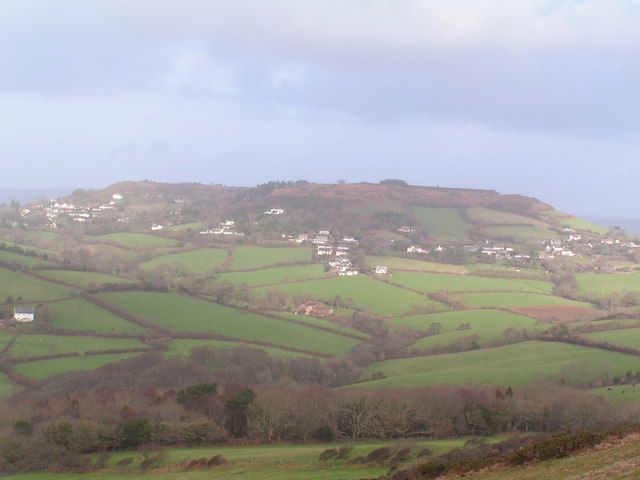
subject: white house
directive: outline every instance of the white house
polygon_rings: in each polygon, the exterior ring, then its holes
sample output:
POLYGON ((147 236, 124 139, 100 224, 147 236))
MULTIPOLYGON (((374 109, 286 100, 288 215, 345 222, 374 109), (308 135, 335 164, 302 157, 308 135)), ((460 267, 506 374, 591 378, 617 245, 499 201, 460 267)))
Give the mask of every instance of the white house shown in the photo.
POLYGON ((330 235, 330 230, 326 229, 322 229, 318 231, 318 235, 321 236, 326 236, 330 235))
POLYGON ((411 245, 413 246, 408 247, 406 251, 408 253, 418 253, 423 254, 428 253, 428 250, 423 249, 422 247, 415 246, 411 245))
POLYGON ((112 199, 115 201, 119 201, 123 199, 123 195, 118 193, 114 193, 112 196, 112 199))
POLYGON ((400 226, 402 227, 398 228, 398 232, 403 233, 413 233, 417 230, 415 228, 408 226, 404 225, 406 226, 400 226))
POLYGON ((35 318, 35 311, 33 308, 17 307, 14 310, 14 320, 22 323, 33 322, 35 318))
POLYGON ((158 231, 163 229, 165 227, 162 225, 154 224, 151 226, 151 230, 154 231, 158 231))
POLYGON ((381 266, 379 265, 375 267, 375 274, 386 275, 388 272, 388 267, 386 266, 381 266))

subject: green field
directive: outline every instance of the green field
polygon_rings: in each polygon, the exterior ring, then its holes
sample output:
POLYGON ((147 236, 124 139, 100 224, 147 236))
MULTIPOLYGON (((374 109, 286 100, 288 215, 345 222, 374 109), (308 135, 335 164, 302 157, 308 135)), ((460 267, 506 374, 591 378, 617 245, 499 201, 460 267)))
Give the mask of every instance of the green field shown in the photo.
POLYGON ((378 265, 382 265, 386 266, 392 271, 419 271, 439 273, 445 273, 465 275, 469 273, 468 267, 461 265, 457 265, 431 262, 415 259, 395 257, 367 256, 366 261, 368 267, 373 268, 378 265))
POLYGON ((552 342, 533 341, 496 348, 458 353, 418 357, 382 362, 369 367, 368 373, 382 372, 386 375, 385 379, 362 383, 357 386, 376 387, 391 387, 432 385, 441 384, 480 384, 521 386, 532 382, 547 381, 561 374, 565 380, 576 384, 585 385, 606 376, 622 375, 628 370, 636 370, 640 368, 640 357, 598 349, 552 342))
POLYGON ((231 270, 246 270, 262 268, 270 266, 282 265, 296 263, 310 263, 312 259, 311 248, 303 247, 288 247, 276 248, 249 246, 240 246, 235 248, 234 253, 234 259, 231 265, 231 270))
POLYGON ((623 294, 631 292, 640 292, 640 271, 635 273, 613 274, 597 274, 583 273, 575 275, 578 283, 580 293, 594 297, 599 297, 606 296, 612 293, 616 293, 623 294))
POLYGON ((640 328, 627 328, 629 329, 624 329, 600 332, 585 334, 580 336, 591 340, 619 345, 632 348, 640 349, 640 328))
POLYGON ((390 276, 389 280, 394 283, 425 292, 441 291, 460 292, 515 291, 521 291, 543 293, 550 293, 552 289, 552 283, 534 280, 522 279, 510 279, 462 275, 441 274, 421 272, 397 272, 390 276))
POLYGON ((559 306, 590 307, 589 304, 578 302, 555 296, 535 293, 515 292, 499 292, 495 293, 467 293, 455 295, 469 306, 481 308, 512 308, 525 307, 548 306, 559 306))
POLYGON ((219 279, 236 284, 245 284, 251 287, 310 279, 321 278, 326 276, 323 265, 319 264, 309 264, 307 265, 293 265, 282 267, 276 267, 259 270, 239 272, 231 272, 218 275, 219 279))
POLYGON ((19 265, 23 267, 31 268, 36 267, 52 267, 56 264, 54 262, 37 257, 25 255, 20 254, 8 251, 0 250, 0 262, 6 264, 12 265, 15 264, 19 265))
POLYGON ((358 341, 328 332, 268 317, 173 293, 141 292, 100 293, 99 298, 118 308, 138 317, 174 332, 205 333, 215 334, 233 338, 254 341, 261 341, 326 354, 337 355, 346 353, 358 344, 358 341))
POLYGON ((410 347, 422 350, 427 350, 434 347, 450 345, 462 338, 472 335, 479 335, 479 344, 484 344, 501 339, 505 330, 509 328, 525 329, 530 332, 535 332, 541 328, 534 319, 522 315, 496 310, 468 310, 464 311, 446 312, 432 314, 398 318, 391 320, 391 324, 397 327, 410 328, 421 331, 427 331, 432 323, 439 323, 442 333, 422 338, 410 347), (469 324, 471 328, 467 330, 457 330, 461 324, 469 324))
POLYGON ((95 355, 76 357, 70 357, 36 361, 16 364, 14 369, 26 377, 36 380, 42 380, 58 374, 79 370, 92 370, 110 363, 134 357, 140 354, 115 354, 95 355))
POLYGON ((91 285, 117 284, 121 285, 130 284, 134 282, 124 278, 97 272, 58 270, 39 270, 37 273, 52 280, 80 288, 85 288, 91 285))
POLYGON ((122 349, 139 348, 146 347, 146 345, 134 339, 118 339, 81 336, 41 335, 33 334, 35 335, 23 335, 16 337, 15 341, 10 350, 11 356, 16 359, 20 358, 46 355, 50 355, 74 352, 82 353, 92 350, 122 349))
POLYGON ((587 390, 591 393, 611 401, 622 402, 640 402, 640 386, 636 385, 613 385, 609 387, 603 387, 587 390))
POLYGON ((370 337, 368 334, 352 328, 346 327, 325 318, 318 318, 310 316, 288 312, 272 312, 273 315, 284 319, 304 323, 313 326, 355 336, 365 340, 370 337))
POLYGON ((541 240, 553 239, 559 236, 556 232, 537 226, 488 226, 481 229, 482 234, 488 237, 515 242, 516 243, 529 243, 541 240))
POLYGON ((0 372, 0 401, 4 397, 9 395, 18 389, 17 385, 12 382, 7 376, 0 372))
POLYGON ((107 334, 117 334, 140 335, 145 333, 144 329, 137 325, 115 315, 82 298, 76 298, 50 304, 49 306, 52 316, 52 323, 55 328, 72 331, 102 333, 107 334))
POLYGON ((459 209, 455 208, 440 208, 422 207, 414 206, 412 210, 420 230, 425 231, 430 237, 445 238, 455 238, 459 240, 467 238, 469 229, 472 225, 462 219, 459 209))
POLYGON ((233 342, 218 340, 184 339, 177 339, 171 341, 166 355, 189 355, 192 348, 196 347, 205 346, 216 349, 225 349, 237 347, 248 348, 252 348, 262 350, 274 357, 283 358, 309 357, 310 355, 275 348, 265 347, 248 343, 233 342))
MULTIPOLYGON (((165 467, 200 458, 209 458, 215 455, 221 455, 229 461, 228 465, 208 470, 183 471, 166 468, 156 471, 142 472, 137 468, 142 457, 142 452, 117 452, 110 459, 108 466, 114 470, 72 475, 79 480, 91 479, 106 480, 120 479, 129 480, 202 480, 206 479, 233 480, 358 480, 366 478, 376 478, 387 473, 389 467, 353 462, 355 458, 365 456, 377 448, 389 447, 394 450, 408 446, 413 452, 404 464, 407 465, 415 461, 417 452, 427 447, 435 455, 440 455, 455 448, 463 448, 470 438, 464 437, 455 439, 435 440, 414 439, 404 440, 345 442, 326 444, 265 445, 253 446, 226 446, 195 448, 172 448, 167 450, 168 457, 163 466, 165 467), (318 457, 326 449, 336 449, 347 445, 352 449, 348 457, 344 460, 321 462, 318 457), (114 468, 118 462, 131 456, 134 460, 131 468, 124 471, 114 468)), ((69 474, 43 473, 19 474, 12 478, 23 480, 61 480, 69 474)), ((489 437, 487 441, 492 442, 504 439, 504 437, 489 437)))
POLYGON ((166 227, 167 231, 178 232, 182 232, 187 231, 190 229, 194 231, 198 231, 202 229, 204 225, 203 222, 195 222, 191 223, 188 223, 175 225, 166 227))
POLYGON ((545 227, 545 223, 537 219, 521 215, 480 207, 466 209, 466 214, 473 223, 478 223, 488 225, 531 225, 545 227))
POLYGON ((0 268, 0 301, 4 301, 10 295, 16 302, 19 296, 23 302, 28 302, 47 301, 65 298, 75 295, 75 291, 67 287, 35 278, 24 273, 0 268))
POLYGON ((140 268, 148 269, 152 269, 164 266, 177 266, 189 273, 194 273, 201 274, 214 271, 223 265, 227 259, 228 253, 225 249, 209 248, 205 248, 184 252, 158 256, 143 263, 140 268))
POLYGON ((136 233, 121 232, 95 236, 87 236, 86 238, 91 241, 106 242, 114 243, 129 248, 142 248, 165 247, 174 247, 180 243, 175 240, 169 239, 152 235, 136 233))
POLYGON ((546 215, 556 221, 560 225, 569 227, 578 230, 588 230, 602 235, 607 234, 610 230, 610 228, 605 226, 595 224, 587 220, 569 215, 565 213, 555 210, 543 211, 541 215, 546 215))
POLYGON ((411 291, 363 276, 341 277, 323 280, 318 280, 260 288, 255 291, 262 293, 272 290, 276 290, 293 295, 308 295, 322 300, 331 302, 338 296, 344 300, 352 299, 356 308, 365 309, 369 308, 374 312, 381 315, 398 315, 408 311, 413 307, 426 306, 430 302, 426 297, 411 291))

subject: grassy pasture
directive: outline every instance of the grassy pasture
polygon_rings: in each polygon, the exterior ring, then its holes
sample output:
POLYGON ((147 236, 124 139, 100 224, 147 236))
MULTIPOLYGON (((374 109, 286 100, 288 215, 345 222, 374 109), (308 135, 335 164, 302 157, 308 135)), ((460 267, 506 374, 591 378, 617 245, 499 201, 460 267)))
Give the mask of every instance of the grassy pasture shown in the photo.
POLYGON ((550 210, 541 213, 553 219, 560 225, 569 227, 578 230, 586 230, 601 234, 607 234, 610 230, 610 228, 605 226, 595 224, 585 219, 574 217, 565 213, 555 210, 550 210))
POLYGON ((276 267, 259 270, 239 272, 231 272, 218 275, 219 279, 238 285, 243 283, 250 287, 310 279, 326 277, 323 265, 319 264, 309 264, 307 265, 293 265, 282 267, 276 267))
POLYGON ((308 357, 309 355, 299 353, 285 350, 254 345, 245 343, 216 340, 186 339, 177 339, 170 342, 167 355, 181 355, 185 356, 190 354, 192 348, 196 347, 205 346, 217 349, 224 349, 237 347, 258 349, 263 350, 268 354, 274 357, 283 358, 287 358, 308 357))
POLYGON ((636 385, 614 385, 609 387, 602 387, 588 390, 591 393, 611 401, 624 402, 640 402, 640 386, 636 385))
POLYGON ((469 229, 471 225, 461 218, 459 209, 455 208, 441 208, 423 207, 413 206, 412 211, 417 221, 418 227, 432 237, 447 238, 453 237, 459 239, 467 238, 469 229))
POLYGON ((525 307, 548 306, 562 306, 589 307, 589 305, 584 303, 570 300, 564 298, 551 295, 515 291, 513 292, 471 293, 458 294, 456 297, 472 307, 485 308, 512 308, 525 307))
POLYGON ((424 261, 416 259, 397 257, 368 256, 366 259, 367 266, 374 268, 378 265, 385 265, 392 271, 419 271, 439 273, 459 274, 461 275, 468 274, 469 270, 466 266, 424 261))
POLYGON ((172 247, 176 246, 180 243, 174 240, 147 234, 123 232, 94 236, 87 236, 86 238, 91 241, 106 242, 114 243, 129 248, 143 248, 166 247, 172 247))
POLYGON ((139 355, 139 353, 135 354, 115 354, 95 355, 76 357, 70 357, 36 361, 16 364, 15 369, 22 375, 35 380, 42 380, 60 374, 72 371, 81 370, 93 370, 109 363, 119 361, 139 355))
POLYGON ((576 278, 579 287, 579 291, 584 295, 595 297, 599 297, 608 295, 612 293, 616 293, 623 294, 631 292, 636 292, 640 291, 640 271, 635 273, 613 274, 597 274, 585 273, 577 274, 576 278))
POLYGON ((100 286, 106 284, 117 284, 121 285, 134 283, 131 280, 124 278, 97 272, 58 270, 39 270, 38 274, 55 281, 80 288, 85 288, 92 284, 100 286))
POLYGON ((549 294, 552 290, 552 283, 535 280, 521 279, 510 279, 474 276, 468 275, 457 275, 415 272, 397 272, 389 277, 390 281, 414 289, 426 292, 445 290, 451 292, 514 291, 529 291, 549 294))
POLYGON ((0 373, 0 401, 4 397, 9 395, 18 389, 18 386, 11 381, 4 373, 0 373))
POLYGON ((517 225, 528 225, 539 226, 544 228, 546 224, 540 220, 526 216, 480 207, 466 209, 466 214, 472 222, 488 225, 504 225, 508 224, 517 225))
POLYGON ((135 316, 175 332, 208 333, 252 341, 257 340, 326 354, 337 355, 346 353, 358 344, 358 341, 331 333, 252 313, 239 310, 202 300, 171 293, 145 292, 116 292, 99 294, 99 298, 118 308, 126 311, 135 316))
POLYGON ((270 290, 275 290, 294 295, 309 295, 325 301, 332 301, 339 295, 343 300, 353 299, 355 307, 363 309, 368 308, 381 315, 398 315, 407 311, 416 306, 424 306, 431 302, 426 297, 402 288, 363 276, 341 277, 323 280, 317 280, 260 288, 255 291, 265 293, 270 290))
POLYGON ((311 262, 312 258, 311 254, 312 252, 311 248, 305 247, 284 247, 280 248, 270 247, 244 246, 237 246, 234 251, 234 259, 231 265, 231 270, 245 270, 262 268, 270 266, 298 263, 311 262))
POLYGON ((588 339, 601 342, 605 342, 617 345, 640 349, 640 328, 627 328, 629 329, 624 329, 583 334, 581 336, 588 339))
POLYGON ((51 267, 56 266, 54 262, 37 257, 29 256, 16 253, 8 251, 0 250, 0 262, 7 264, 17 264, 23 267, 31 268, 38 267, 51 267))
POLYGON ((518 243, 528 243, 541 240, 553 239, 559 237, 558 233, 539 226, 528 226, 490 226, 482 228, 481 233, 488 237, 492 238, 509 240, 518 243))
POLYGON ((190 229, 194 231, 200 231, 204 226, 203 222, 195 222, 191 223, 181 224, 165 227, 168 231, 177 232, 182 232, 186 231, 190 229))
POLYGON ((635 371, 640 365, 640 359, 635 356, 598 349, 560 343, 533 341, 489 349, 385 361, 369 367, 368 373, 382 372, 386 375, 385 379, 362 383, 357 386, 374 387, 385 387, 416 386, 442 384, 478 384, 519 386, 538 381, 544 381, 561 374, 566 380, 579 384, 585 384, 608 375, 622 374, 630 369, 635 371))
MULTIPOLYGON (((130 471, 111 470, 87 474, 72 474, 79 480, 91 479, 106 480, 118 479, 133 480, 143 479, 162 480, 201 480, 213 478, 220 480, 355 480, 366 478, 376 478, 388 472, 388 467, 352 462, 353 458, 365 456, 379 447, 390 447, 394 449, 409 446, 414 450, 405 463, 407 465, 416 460, 416 452, 427 447, 436 456, 456 448, 464 448, 468 438, 433 440, 414 439, 408 440, 345 442, 326 444, 235 446, 227 446, 192 448, 172 448, 167 450, 168 457, 164 465, 168 466, 195 459, 219 454, 229 461, 229 465, 223 466, 207 471, 158 471, 140 472, 137 468, 142 458, 142 452, 119 452, 114 454, 109 463, 109 468, 114 468, 118 462, 127 457, 133 457, 134 461, 130 471), (344 460, 320 462, 318 457, 325 449, 342 447, 349 446, 352 450, 348 458, 344 460)), ((66 474, 48 473, 17 474, 16 479, 35 480, 61 480, 66 474)), ((502 439, 502 437, 489 437, 488 442, 494 442, 502 439)))
POLYGON ((227 259, 228 253, 225 249, 209 248, 205 248, 195 250, 158 256, 144 263, 140 266, 145 269, 152 269, 164 266, 169 266, 176 265, 184 269, 189 273, 194 273, 201 274, 213 271, 222 266, 227 259))
POLYGON ((49 301, 73 296, 76 292, 73 289, 50 282, 38 279, 23 273, 2 268, 0 268, 0 298, 2 302, 6 297, 11 296, 16 300, 20 296, 23 302, 49 301))
POLYGON ((117 339, 82 336, 35 335, 24 335, 18 336, 10 350, 11 356, 16 359, 35 356, 59 354, 63 353, 78 352, 82 353, 92 350, 123 349, 147 347, 146 345, 134 339, 117 339))
POLYGON ((287 312, 274 312, 274 315, 281 318, 289 320, 293 320, 297 322, 301 322, 313 326, 331 330, 340 333, 350 334, 358 337, 362 339, 366 339, 370 337, 368 334, 352 328, 342 326, 337 323, 327 319, 320 318, 287 312))
POLYGON ((144 329, 140 326, 123 319, 100 307, 88 301, 81 298, 76 298, 50 304, 49 306, 52 316, 52 322, 54 327, 59 329, 83 332, 126 334, 135 335, 144 334, 144 329))
POLYGON ((510 327, 535 331, 540 328, 535 320, 525 316, 498 310, 482 310, 473 310, 446 312, 397 318, 390 321, 393 326, 413 329, 421 331, 427 331, 432 323, 438 323, 441 327, 441 334, 422 338, 411 346, 423 350, 438 345, 450 345, 460 338, 471 335, 477 335, 481 337, 481 344, 500 339, 504 330, 510 327), (468 330, 458 330, 459 325, 467 323, 472 327, 468 330))

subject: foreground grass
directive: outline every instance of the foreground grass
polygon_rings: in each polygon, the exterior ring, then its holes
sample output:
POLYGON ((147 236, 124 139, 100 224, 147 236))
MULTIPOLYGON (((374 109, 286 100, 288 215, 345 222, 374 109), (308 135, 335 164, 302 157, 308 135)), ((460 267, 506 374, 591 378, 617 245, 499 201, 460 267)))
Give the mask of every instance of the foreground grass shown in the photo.
POLYGON ((193 273, 202 274, 213 271, 222 266, 227 259, 228 253, 225 249, 209 248, 205 248, 184 252, 158 256, 140 265, 144 269, 153 269, 164 266, 177 266, 189 273, 193 273))
POLYGON ((29 302, 48 301, 71 297, 76 293, 73 289, 53 283, 38 279, 23 273, 2 268, 0 268, 0 299, 4 299, 10 296, 17 301, 20 296, 22 302, 29 302))
POLYGON ((336 355, 346 353, 358 344, 358 341, 328 332, 268 317, 173 293, 143 292, 100 293, 99 298, 135 316, 174 332, 191 333, 210 333, 238 339, 260 341, 327 354, 336 355))
POLYGON ((385 361, 371 366, 366 373, 382 372, 387 378, 363 383, 357 386, 376 387, 407 387, 442 384, 478 384, 519 386, 534 382, 544 381, 557 377, 561 377, 570 383, 584 385, 607 376, 622 375, 628 370, 635 371, 640 363, 640 359, 635 356, 598 349, 552 342, 531 341, 503 347, 452 354, 436 355, 385 361))
MULTIPOLYGON (((352 461, 358 457, 365 456, 377 448, 384 447, 397 448, 410 445, 414 452, 405 464, 407 465, 416 460, 415 453, 426 447, 436 455, 464 446, 468 438, 459 439, 426 441, 421 439, 400 441, 350 442, 330 444, 236 446, 168 449, 167 466, 199 458, 209 458, 214 455, 221 455, 229 461, 228 465, 204 471, 152 471, 144 473, 133 467, 124 471, 116 470, 87 474, 74 474, 73 478, 81 480, 86 478, 110 480, 117 478, 129 479, 186 480, 200 480, 213 478, 223 480, 241 479, 246 480, 353 480, 378 477, 388 472, 387 467, 364 464, 352 461), (346 460, 321 462, 318 457, 325 449, 342 447, 348 446, 353 449, 346 460)), ((18 475, 14 478, 34 480, 55 480, 66 478, 63 474, 40 473, 18 475)), ((111 469, 124 458, 131 457, 135 460, 133 464, 136 468, 142 457, 141 453, 122 452, 114 455, 110 461, 111 469)), ((500 440, 498 436, 489 441, 500 440)))
POLYGON ((112 362, 120 361, 140 354, 106 354, 104 355, 95 355, 80 357, 71 357, 36 361, 16 364, 15 369, 21 374, 29 378, 37 380, 42 380, 55 375, 72 371, 83 370, 92 370, 112 362))
POLYGON ((66 330, 91 333, 118 334, 139 335, 144 334, 145 330, 140 326, 123 319, 100 307, 80 297, 50 304, 49 308, 52 314, 52 323, 55 328, 66 330))
POLYGON ((381 315, 398 315, 408 311, 415 307, 424 307, 430 302, 426 297, 402 288, 363 276, 344 277, 295 283, 257 289, 258 293, 265 293, 272 289, 293 295, 306 295, 332 303, 337 296, 344 300, 352 299, 356 308, 365 309, 369 308, 374 312, 381 315))

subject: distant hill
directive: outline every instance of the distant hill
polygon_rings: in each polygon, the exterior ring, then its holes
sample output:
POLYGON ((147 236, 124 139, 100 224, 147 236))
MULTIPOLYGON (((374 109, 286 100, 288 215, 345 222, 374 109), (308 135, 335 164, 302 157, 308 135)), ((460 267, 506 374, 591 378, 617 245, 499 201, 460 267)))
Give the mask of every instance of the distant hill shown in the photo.
POLYGON ((65 188, 61 187, 62 188, 38 189, 24 189, 4 188, 0 188, 0 203, 9 203, 14 200, 23 203, 32 202, 41 199, 48 199, 57 198, 69 195, 74 189, 69 187, 65 188))
POLYGON ((584 218, 598 224, 607 226, 612 227, 619 227, 625 230, 629 233, 637 235, 640 235, 640 219, 636 218, 614 217, 602 217, 584 216, 584 218))

